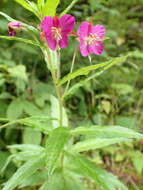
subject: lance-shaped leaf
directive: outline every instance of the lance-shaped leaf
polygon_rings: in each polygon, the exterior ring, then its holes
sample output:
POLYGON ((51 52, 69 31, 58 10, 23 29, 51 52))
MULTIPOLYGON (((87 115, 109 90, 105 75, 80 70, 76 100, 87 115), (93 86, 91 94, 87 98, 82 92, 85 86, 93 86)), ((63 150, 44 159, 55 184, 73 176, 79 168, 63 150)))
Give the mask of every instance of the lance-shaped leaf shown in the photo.
POLYGON ((130 139, 134 138, 139 139, 143 138, 143 134, 137 132, 131 129, 119 126, 93 126, 89 127, 78 127, 70 131, 71 135, 92 135, 98 138, 100 137, 105 138, 121 137, 128 138, 132 138, 130 139))
POLYGON ((47 0, 44 5, 43 7, 42 14, 43 12, 43 16, 55 16, 57 7, 60 1, 61 0, 54 0, 50 1, 52 0, 47 0))
POLYGON ((2 190, 12 190, 16 188, 20 183, 21 185, 21 181, 29 177, 34 173, 36 172, 36 170, 44 166, 44 154, 39 157, 35 157, 37 158, 30 160, 20 167, 14 174, 7 183, 6 182, 2 190))
POLYGON ((59 86, 67 82, 68 81, 73 79, 79 76, 84 75, 88 75, 89 73, 90 72, 94 70, 96 70, 100 68, 102 68, 111 64, 115 64, 120 63, 125 61, 128 56, 125 56, 116 58, 113 59, 100 64, 88 66, 77 70, 76 71, 69 74, 65 76, 65 77, 58 81, 58 86, 59 86))
POLYGON ((59 128, 54 129, 51 133, 49 138, 47 139, 46 148, 46 163, 48 170, 48 174, 51 175, 56 167, 57 161, 60 157, 60 156, 63 151, 64 147, 68 140, 69 135, 69 131, 68 129, 63 127, 59 127, 59 128))
POLYGON ((79 88, 83 86, 88 82, 93 79, 99 76, 104 73, 104 72, 110 68, 114 65, 116 64, 116 62, 112 62, 103 68, 102 69, 102 70, 93 74, 84 80, 79 81, 78 83, 74 85, 64 94, 63 98, 67 98, 66 99, 69 97, 70 97, 75 94, 75 93, 79 88))
POLYGON ((0 39, 11 40, 19 41, 22 42, 36 46, 40 47, 40 43, 38 43, 34 41, 22 38, 16 37, 4 36, 0 36, 0 39))
POLYGON ((90 179, 94 180, 95 183, 99 185, 99 187, 103 189, 104 190, 118 190, 116 189, 124 190, 128 190, 128 188, 118 180, 118 178, 112 174, 107 172, 104 170, 100 168, 95 166, 91 161, 87 159, 83 156, 79 154, 72 154, 68 152, 67 155, 67 159, 68 157, 70 165, 69 168, 75 172, 83 176, 84 177, 90 178, 90 179))
POLYGON ((129 141, 129 139, 127 138, 92 138, 94 139, 90 139, 79 142, 72 146, 71 147, 71 151, 74 152, 81 152, 85 151, 99 149, 113 144, 129 141))

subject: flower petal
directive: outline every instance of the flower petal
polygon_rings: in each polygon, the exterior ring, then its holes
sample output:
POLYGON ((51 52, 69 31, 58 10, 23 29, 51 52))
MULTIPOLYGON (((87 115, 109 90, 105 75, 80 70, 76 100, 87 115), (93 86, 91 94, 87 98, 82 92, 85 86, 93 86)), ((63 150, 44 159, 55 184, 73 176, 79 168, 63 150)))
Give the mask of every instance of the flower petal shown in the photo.
POLYGON ((87 36, 91 33, 92 25, 90 23, 85 21, 86 22, 82 22, 78 29, 78 34, 80 38, 83 38, 87 36))
POLYGON ((66 14, 59 19, 61 30, 62 28, 62 31, 66 33, 70 33, 73 29, 75 22, 75 18, 72 16, 68 14, 66 14))
POLYGON ((62 48, 66 48, 68 45, 68 36, 64 33, 62 34, 62 38, 59 42, 59 46, 62 48))
POLYGON ((95 41, 97 42, 89 46, 89 53, 92 53, 97 55, 101 55, 104 49, 104 46, 102 42, 98 41, 95 41))
POLYGON ((91 53, 89 53, 88 47, 84 42, 83 40, 80 40, 80 51, 82 56, 87 56, 91 53))
POLYGON ((102 25, 95 25, 97 26, 92 26, 92 33, 97 35, 101 40, 104 38, 106 30, 104 26, 102 25))
POLYGON ((53 18, 49 16, 45 16, 41 23, 41 28, 42 30, 45 34, 51 32, 51 27, 53 27, 53 18))
POLYGON ((57 41, 52 37, 52 34, 48 33, 50 34, 46 35, 46 38, 48 46, 50 49, 55 50, 57 45, 57 41))

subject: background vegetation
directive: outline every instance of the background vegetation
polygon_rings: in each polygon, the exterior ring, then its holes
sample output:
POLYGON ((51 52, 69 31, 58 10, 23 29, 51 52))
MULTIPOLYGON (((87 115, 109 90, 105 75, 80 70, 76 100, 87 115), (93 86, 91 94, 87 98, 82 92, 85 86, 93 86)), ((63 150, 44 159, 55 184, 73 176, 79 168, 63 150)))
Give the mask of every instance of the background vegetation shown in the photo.
MULTIPOLYGON (((78 27, 78 22, 85 20, 89 20, 91 15, 94 23, 104 24, 107 30, 107 35, 110 39, 105 41, 105 50, 102 56, 92 56, 92 65, 108 59, 111 57, 115 57, 128 52, 131 56, 125 63, 113 67, 98 78, 86 83, 79 89, 76 92, 71 98, 66 100, 66 109, 67 107, 71 126, 78 126, 96 124, 100 125, 109 124, 119 125, 139 131, 143 133, 143 66, 142 68, 143 55, 142 51, 143 45, 143 0, 95 0, 80 0, 69 13, 74 15, 78 21, 76 24, 78 27)), ((0 40, 0 122, 2 126, 5 122, 4 117, 8 120, 22 118, 28 116, 50 115, 50 104, 49 93, 53 92, 50 73, 46 70, 46 65, 38 49, 28 45, 16 42, 0 40)), ((131 143, 125 143, 121 145, 111 146, 98 151, 91 151, 87 153, 88 157, 108 170, 119 176, 126 185, 132 190, 143 190, 143 141, 131 143)), ((37 145, 44 144, 44 139, 41 133, 30 128, 25 128, 21 125, 14 124, 0 130, 0 169, 2 169, 10 153, 7 147, 9 145, 22 143, 25 144, 35 144, 37 145)), ((33 14, 25 10, 13 1, 5 0, 1 0, 0 5, 0 10, 17 19, 36 26, 39 24, 33 14)), ((71 39, 71 46, 65 50, 62 50, 62 66, 63 74, 66 74, 70 68, 76 42, 71 39)), ((17 167, 17 163, 10 163, 6 170, 2 174, 0 180, 0 184, 4 183, 13 174, 17 167)), ((78 51, 76 58, 75 69, 90 65, 89 59, 81 57, 78 51)), ((7 22, 4 18, 0 17, 0 34, 7 34, 7 22)), ((60 12, 66 8, 71 0, 63 0, 57 12, 60 12)), ((94 185, 85 180, 88 187, 95 189, 94 185)), ((23 190, 34 190, 36 187, 23 187, 23 190)), ((20 35, 25 35, 22 31, 20 35)))

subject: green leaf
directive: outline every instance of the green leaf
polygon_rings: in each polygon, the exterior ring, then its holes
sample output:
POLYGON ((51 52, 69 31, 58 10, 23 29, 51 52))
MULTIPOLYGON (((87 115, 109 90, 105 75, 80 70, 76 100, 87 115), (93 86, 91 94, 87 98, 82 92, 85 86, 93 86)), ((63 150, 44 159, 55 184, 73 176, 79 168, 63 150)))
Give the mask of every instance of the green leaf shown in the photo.
POLYGON ((132 151, 130 155, 131 157, 131 159, 135 168, 139 175, 140 174, 141 176, 143 169, 143 153, 139 151, 134 151, 136 150, 132 151))
POLYGON ((76 174, 69 171, 70 170, 65 170, 64 168, 64 170, 60 168, 58 168, 53 174, 50 179, 49 182, 47 181, 43 184, 39 190, 48 190, 46 189, 55 190, 87 190, 82 183, 79 177, 80 176, 74 175, 76 174))
MULTIPOLYGON (((37 33, 38 31, 36 28, 30 25, 24 23, 20 21, 20 23, 21 23, 23 27, 27 28, 27 29, 37 33)), ((0 11, 0 15, 6 18, 9 22, 16 21, 18 20, 14 19, 6 14, 0 11)))
POLYGON ((52 0, 47 0, 43 7, 43 11, 41 12, 43 12, 43 16, 55 16, 57 7, 60 1, 61 0, 54 0, 50 1, 52 0))
POLYGON ((51 175, 56 167, 57 161, 58 160, 60 156, 63 151, 64 147, 68 140, 69 135, 69 131, 68 129, 63 127, 59 127, 59 128, 54 129, 51 133, 49 138, 47 139, 46 146, 46 164, 48 168, 48 172, 50 176, 51 175))
POLYGON ((133 130, 123 127, 119 126, 93 126, 89 127, 78 127, 75 129, 71 130, 71 135, 95 135, 97 137, 111 137, 109 138, 117 137, 134 138, 140 139, 143 138, 143 134, 138 133, 133 130))
POLYGON ((22 181, 20 185, 20 189, 26 187, 27 187, 31 186, 29 187, 34 186, 32 187, 37 186, 41 186, 41 184, 43 184, 46 180, 47 182, 48 174, 47 176, 47 172, 48 171, 44 170, 39 171, 41 170, 38 171, 35 173, 29 178, 29 177, 22 181))
POLYGON ((41 11, 43 6, 44 6, 45 0, 37 0, 38 7, 41 11))
POLYGON ((88 72, 90 72, 97 69, 102 68, 106 67, 104 66, 109 66, 110 68, 111 64, 115 64, 120 63, 125 61, 128 56, 129 55, 121 57, 115 58, 113 59, 100 64, 88 66, 77 70, 77 71, 71 73, 65 76, 65 77, 58 81, 58 86, 60 86, 68 81, 73 79, 77 77, 82 75, 86 75, 90 73, 88 72))
POLYGON ((83 156, 78 154, 75 154, 67 153, 67 157, 69 160, 70 165, 70 169, 72 169, 73 170, 77 173, 83 176, 91 179, 94 180, 95 183, 99 185, 100 189, 101 187, 105 190, 118 190, 116 189, 124 190, 128 190, 128 188, 119 181, 117 177, 111 174, 100 168, 95 166, 91 161, 87 159, 83 156), (73 169, 72 168, 73 166, 73 169))
POLYGON ((15 78, 21 79, 25 81, 28 81, 28 77, 26 73, 26 67, 23 65, 18 65, 12 68, 9 68, 8 70, 11 76, 15 78))
POLYGON ((16 37, 2 36, 0 36, 0 39, 11 40, 19 41, 22 42, 36 46, 40 47, 40 44, 34 41, 22 38, 16 37))
POLYGON ((7 116, 9 120, 14 120, 20 117, 21 116, 23 112, 23 108, 22 103, 20 99, 15 99, 17 100, 13 100, 9 105, 7 111, 7 116))
POLYGON ((35 144, 40 145, 42 137, 42 136, 41 132, 37 131, 34 130, 30 128, 26 128, 25 130, 24 128, 23 135, 23 143, 26 144, 35 144))
POLYGON ((42 155, 39 157, 34 159, 27 162, 18 169, 11 178, 4 186, 2 190, 12 190, 16 188, 21 182, 23 180, 29 177, 34 173, 36 172, 36 170, 44 166, 44 155, 42 155))
POLYGON ((95 139, 90 139, 79 142, 72 146, 71 147, 71 151, 74 152, 81 152, 91 150, 93 150, 105 147, 106 146, 107 146, 117 143, 129 141, 129 139, 125 138, 106 138, 108 139, 104 138, 93 138, 95 139))
MULTIPOLYGON (((53 128, 57 128, 59 126, 60 112, 60 108, 59 103, 56 97, 52 95, 50 96, 51 106, 51 117, 56 118, 56 120, 53 120, 52 123, 53 128)), ((66 127, 68 126, 68 119, 65 108, 63 107, 62 111, 63 119, 63 126, 66 127)))
POLYGON ((37 5, 33 2, 31 2, 27 0, 14 0, 26 9, 30 11, 35 14, 39 19, 41 17, 39 16, 40 14, 38 10, 38 9, 37 5))
POLYGON ((29 151, 40 152, 44 150, 44 148, 40 146, 36 145, 28 144, 17 144, 13 145, 9 145, 8 148, 13 150, 24 151, 29 151))
POLYGON ((86 85, 86 83, 95 78, 99 76, 105 72, 107 70, 116 64, 115 62, 112 62, 103 68, 102 69, 102 70, 93 74, 84 80, 79 81, 78 83, 74 85, 64 94, 63 98, 67 98, 66 99, 69 97, 73 96, 77 90, 81 87, 86 85))

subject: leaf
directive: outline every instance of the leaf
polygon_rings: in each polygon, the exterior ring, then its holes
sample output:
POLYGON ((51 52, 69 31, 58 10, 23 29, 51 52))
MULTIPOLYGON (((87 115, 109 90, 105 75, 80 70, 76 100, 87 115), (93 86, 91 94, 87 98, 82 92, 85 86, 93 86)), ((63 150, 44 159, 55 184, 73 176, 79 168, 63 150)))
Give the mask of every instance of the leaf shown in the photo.
POLYGON ((43 11, 43 16, 55 16, 57 7, 60 1, 61 0, 54 0, 50 1, 52 0, 47 0, 43 7, 42 13, 43 11))
POLYGON ((121 57, 115 58, 113 59, 100 64, 88 66, 77 70, 77 71, 71 73, 67 75, 63 78, 60 80, 59 80, 57 85, 60 86, 66 82, 75 78, 82 75, 86 75, 90 73, 89 72, 103 67, 108 66, 110 67, 111 64, 115 64, 120 63, 125 61, 128 56, 129 55, 121 57))
MULTIPOLYGON (((32 26, 27 24, 20 21, 20 23, 21 23, 23 27, 27 28, 27 29, 37 33, 39 31, 34 27, 32 26)), ((0 15, 4 17, 10 22, 16 21, 18 20, 16 20, 4 13, 0 11, 0 15)))
POLYGON ((40 145, 42 137, 42 136, 41 132, 37 131, 34 131, 34 130, 30 128, 26 128, 25 130, 24 128, 23 135, 23 143, 26 144, 35 144, 40 145))
POLYGON ((36 170, 44 166, 44 155, 42 155, 39 157, 34 159, 27 162, 18 169, 10 179, 7 183, 6 182, 2 190, 12 190, 16 188, 21 182, 23 180, 29 177, 34 173, 36 172, 36 170))
POLYGON ((40 18, 37 6, 36 7, 36 3, 35 5, 34 3, 27 0, 14 0, 26 9, 30 11, 35 14, 38 18, 40 18))
POLYGON ((38 145, 26 144, 16 144, 14 145, 9 145, 8 148, 10 149, 24 151, 29 151, 40 152, 44 150, 44 148, 38 145))
POLYGON ((35 173, 29 178, 29 177, 24 180, 23 179, 20 185, 20 189, 26 187, 31 186, 29 187, 34 186, 41 186, 41 184, 43 184, 46 180, 47 182, 48 174, 47 176, 47 171, 45 170, 41 170, 43 171, 38 171, 35 173))
POLYGON ((44 6, 45 0, 37 0, 38 6, 38 7, 41 11, 43 6, 44 6))
POLYGON ((93 74, 84 80, 79 81, 78 83, 74 85, 64 94, 63 98, 67 98, 66 99, 69 97, 73 96, 77 90, 81 87, 86 85, 86 83, 95 78, 99 76, 105 72, 107 70, 115 64, 111 63, 110 64, 106 66, 103 68, 102 69, 102 70, 93 74))
POLYGON ((22 38, 16 37, 2 36, 0 36, 0 39, 11 40, 19 41, 22 42, 36 46, 40 47, 40 44, 34 41, 22 38))
POLYGON ((72 154, 68 152, 67 153, 67 157, 69 160, 71 170, 73 165, 73 171, 85 177, 90 178, 97 184, 105 190, 118 190, 116 189, 124 190, 128 190, 128 188, 119 181, 117 177, 111 174, 100 168, 95 166, 91 161, 87 159, 83 156, 78 154, 72 154))
POLYGON ((143 138, 143 134, 138 133, 133 130, 123 127, 119 126, 92 126, 90 127, 78 127, 75 129, 71 130, 71 134, 74 135, 95 135, 97 137, 109 137, 111 138, 116 137, 133 138, 139 139, 143 138))
POLYGON ((7 116, 9 120, 14 120, 20 117, 21 116, 23 112, 23 108, 22 103, 20 99, 15 99, 17 100, 13 100, 9 105, 7 111, 7 116))
POLYGON ((8 70, 11 76, 15 78, 21 79, 25 81, 28 81, 28 77, 26 73, 26 67, 23 65, 18 65, 12 68, 9 68, 8 70))
POLYGON ((131 157, 131 159, 135 168, 139 175, 140 174, 141 176, 143 169, 143 153, 139 151, 134 151, 136 150, 132 151, 130 155, 131 157))
POLYGON ((46 146, 46 163, 48 170, 48 174, 51 175, 56 167, 57 161, 59 158, 62 152, 63 152, 64 146, 67 143, 69 135, 69 131, 68 129, 63 127, 59 127, 59 128, 54 129, 51 133, 49 138, 47 139, 46 146))
POLYGON ((43 115, 42 110, 41 110, 33 103, 26 100, 25 100, 21 103, 23 103, 23 108, 25 112, 26 113, 30 116, 42 116, 43 115))
MULTIPOLYGON (((52 95, 50 96, 51 106, 51 117, 55 118, 58 120, 53 120, 52 122, 53 128, 57 128, 59 126, 60 112, 60 108, 59 103, 56 97, 52 95)), ((63 107, 62 111, 63 119, 63 126, 66 127, 68 126, 68 119, 65 108, 63 107)))
POLYGON ((64 170, 60 168, 58 168, 53 174, 51 177, 49 182, 47 181, 43 184, 39 190, 48 190, 46 189, 55 190, 87 190, 81 182, 80 178, 78 177, 80 176, 74 175, 76 174, 69 171, 70 170, 65 170, 64 168, 64 170))
POLYGON ((129 141, 129 139, 125 138, 121 138, 122 137, 118 138, 98 138, 90 139, 79 142, 72 146, 71 147, 71 151, 74 152, 81 152, 91 150, 93 150, 105 147, 106 146, 107 146, 118 143, 123 142, 129 141))

